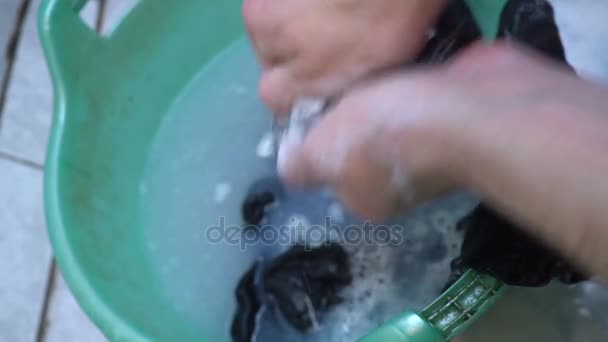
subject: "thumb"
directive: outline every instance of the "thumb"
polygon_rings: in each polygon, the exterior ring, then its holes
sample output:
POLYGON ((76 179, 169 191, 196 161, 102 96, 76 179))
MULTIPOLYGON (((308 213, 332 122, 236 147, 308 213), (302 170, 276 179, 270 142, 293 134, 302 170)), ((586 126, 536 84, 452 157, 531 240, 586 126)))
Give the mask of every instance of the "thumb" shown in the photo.
POLYGON ((264 70, 259 86, 259 95, 265 105, 276 115, 280 117, 283 117, 287 115, 294 101, 295 95, 296 94, 295 83, 293 79, 286 68, 282 67, 274 67, 264 70))
POLYGON ((345 166, 346 160, 356 141, 356 136, 351 135, 353 122, 343 115, 344 111, 338 106, 323 117, 312 127, 307 135, 301 131, 292 131, 284 136, 280 145, 277 165, 279 174, 288 184, 300 187, 308 187, 324 185, 334 186, 339 182, 338 178, 345 166))

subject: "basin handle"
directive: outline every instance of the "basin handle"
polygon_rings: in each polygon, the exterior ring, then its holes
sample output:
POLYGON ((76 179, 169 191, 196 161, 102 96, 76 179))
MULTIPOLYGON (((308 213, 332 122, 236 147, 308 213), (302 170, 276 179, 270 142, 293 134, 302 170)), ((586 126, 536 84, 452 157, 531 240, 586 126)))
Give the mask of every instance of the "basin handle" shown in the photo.
POLYGON ((77 70, 86 70, 86 67, 90 67, 90 51, 100 51, 106 47, 104 38, 91 28, 80 18, 79 13, 89 0, 44 0, 39 8, 38 25, 40 38, 56 91, 56 95, 61 98, 75 75, 70 74, 77 70))

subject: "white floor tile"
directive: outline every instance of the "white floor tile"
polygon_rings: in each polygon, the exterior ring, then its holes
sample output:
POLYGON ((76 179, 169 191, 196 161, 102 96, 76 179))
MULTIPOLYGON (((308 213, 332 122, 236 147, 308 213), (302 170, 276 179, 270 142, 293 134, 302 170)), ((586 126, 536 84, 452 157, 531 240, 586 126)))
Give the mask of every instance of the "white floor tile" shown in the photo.
POLYGON ((37 163, 42 164, 44 159, 51 121, 52 109, 52 87, 37 32, 37 10, 41 0, 35 0, 30 6, 24 26, 8 91, 3 116, 3 124, 0 133, 0 151, 37 163))
POLYGON ((46 288, 47 275, 51 256, 43 213, 42 196, 42 171, 0 159, 0 323, 0 341, 34 341, 46 288))
POLYGON ((51 298, 47 320, 47 329, 45 342, 67 342, 71 341, 86 342, 103 342, 108 341, 84 313, 70 291, 60 273, 58 271, 55 287, 51 298))
POLYGON ((608 0, 550 0, 556 10, 556 18, 566 50, 568 59, 581 75, 608 84, 608 22, 606 18, 608 11, 608 0))

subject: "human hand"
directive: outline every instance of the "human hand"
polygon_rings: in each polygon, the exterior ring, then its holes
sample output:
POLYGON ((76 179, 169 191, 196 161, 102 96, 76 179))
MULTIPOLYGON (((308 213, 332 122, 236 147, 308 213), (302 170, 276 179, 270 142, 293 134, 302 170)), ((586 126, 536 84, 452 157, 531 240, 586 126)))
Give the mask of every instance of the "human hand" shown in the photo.
POLYGON ((328 98, 341 92, 355 80, 374 71, 406 62, 416 57, 426 41, 426 34, 434 23, 446 0, 285 0, 244 0, 243 12, 246 26, 263 68, 259 89, 261 98, 276 114, 286 114, 298 97, 315 97, 328 98))
MULTIPOLYGON (((539 120, 548 120, 540 114, 545 106, 573 106, 572 94, 581 93, 580 99, 585 100, 583 84, 564 68, 526 49, 499 43, 493 46, 475 45, 446 65, 401 72, 367 82, 348 94, 313 128, 303 144, 292 149, 286 162, 279 166, 281 174, 289 183, 302 186, 313 185, 328 185, 334 189, 345 205, 356 213, 374 220, 382 220, 401 210, 458 187, 469 185, 466 179, 471 166, 480 164, 471 160, 471 155, 479 156, 484 153, 470 153, 469 149, 483 150, 486 145, 496 143, 505 148, 504 158, 511 156, 507 149, 522 140, 519 134, 538 138, 540 133, 527 132, 539 120), (503 143, 506 139, 514 139, 514 142, 503 143)), ((556 123, 562 121, 559 113, 552 113, 551 120, 556 123)))
MULTIPOLYGON (((400 93, 423 75, 397 73, 391 76, 365 83, 345 97, 313 127, 301 145, 299 139, 292 141, 289 137, 283 141, 278 166, 279 172, 288 184, 299 186, 330 186, 338 195, 345 206, 354 212, 375 221, 379 221, 421 200, 448 190, 455 183, 449 174, 438 174, 442 170, 448 170, 448 165, 441 165, 449 159, 442 153, 442 134, 432 122, 415 110, 407 111, 411 98, 403 98, 400 93)), ((422 95, 426 90, 421 86, 416 88, 422 95)))

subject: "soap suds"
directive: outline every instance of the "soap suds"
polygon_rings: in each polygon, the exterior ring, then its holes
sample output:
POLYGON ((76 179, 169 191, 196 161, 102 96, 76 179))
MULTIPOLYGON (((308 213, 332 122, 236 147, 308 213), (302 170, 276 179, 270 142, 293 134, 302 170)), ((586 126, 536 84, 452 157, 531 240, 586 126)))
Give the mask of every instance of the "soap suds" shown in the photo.
POLYGON ((303 140, 302 135, 296 132, 292 132, 290 133, 286 133, 281 136, 280 139, 277 157, 277 170, 280 175, 284 175, 288 172, 288 168, 289 158, 293 155, 295 150, 302 144, 303 140))
POLYGON ((332 202, 328 207, 327 213, 328 217, 332 219, 336 223, 340 223, 344 222, 345 218, 344 210, 341 204, 337 202, 332 202))
MULTIPOLYGON (((389 97, 378 106, 371 119, 359 126, 337 127, 330 145, 326 150, 320 151, 313 157, 317 167, 324 168, 324 173, 330 178, 338 176, 343 169, 349 153, 358 147, 376 139, 386 139, 387 148, 370 155, 378 163, 392 169, 392 177, 388 190, 399 192, 401 204, 405 207, 410 206, 415 199, 416 191, 406 169, 402 164, 402 158, 399 146, 391 146, 390 132, 399 132, 401 127, 418 118, 413 109, 409 114, 399 114, 399 104, 389 97)), ((284 175, 289 172, 290 158, 294 157, 297 150, 303 143, 308 132, 321 117, 326 106, 326 101, 318 99, 300 99, 294 106, 287 126, 279 132, 278 140, 277 169, 280 175, 284 175)))
POLYGON ((232 92, 236 95, 246 95, 248 92, 248 90, 246 86, 244 85, 233 85, 231 88, 232 92))
POLYGON ((303 142, 306 135, 319 118, 322 116, 326 101, 320 99, 304 98, 297 101, 291 111, 289 121, 286 127, 278 131, 278 138, 277 169, 280 174, 286 174, 290 156, 294 153, 295 149, 299 147, 303 142))
POLYGON ((148 188, 147 186, 144 182, 140 182, 138 188, 139 191, 141 195, 149 193, 148 192, 148 188))
POLYGON ((275 151, 275 141, 274 136, 272 132, 268 132, 263 135, 258 144, 256 150, 258 157, 263 158, 269 158, 273 156, 275 151))
POLYGON ((592 315, 590 310, 588 308, 582 307, 578 309, 578 315, 584 318, 591 318, 592 315))
POLYGON ((216 185, 214 193, 214 198, 215 202, 219 204, 224 202, 227 197, 228 197, 232 190, 231 185, 227 183, 220 183, 216 185))
POLYGON ((404 207, 408 207, 414 202, 416 194, 416 190, 411 182, 409 177, 402 167, 398 164, 393 166, 393 172, 391 182, 392 188, 398 190, 400 194, 400 204, 404 207))

